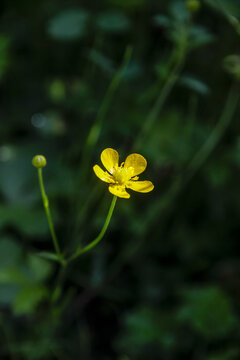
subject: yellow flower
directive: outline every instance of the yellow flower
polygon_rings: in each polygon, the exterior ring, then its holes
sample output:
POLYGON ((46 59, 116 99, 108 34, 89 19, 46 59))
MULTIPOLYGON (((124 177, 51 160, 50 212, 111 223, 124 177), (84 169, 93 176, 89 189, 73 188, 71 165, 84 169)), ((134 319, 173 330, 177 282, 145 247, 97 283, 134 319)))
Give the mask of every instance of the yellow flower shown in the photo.
POLYGON ((138 181, 139 177, 137 176, 145 170, 147 165, 147 162, 145 158, 139 154, 132 154, 127 157, 125 161, 119 167, 119 156, 117 151, 108 147, 107 149, 103 150, 101 154, 101 159, 103 166, 108 170, 106 171, 102 170, 98 165, 94 165, 93 169, 97 177, 98 177, 103 181, 109 183, 109 190, 112 194, 122 198, 130 199, 130 194, 125 190, 128 188, 138 192, 146 193, 152 191, 154 187, 151 181, 138 181))

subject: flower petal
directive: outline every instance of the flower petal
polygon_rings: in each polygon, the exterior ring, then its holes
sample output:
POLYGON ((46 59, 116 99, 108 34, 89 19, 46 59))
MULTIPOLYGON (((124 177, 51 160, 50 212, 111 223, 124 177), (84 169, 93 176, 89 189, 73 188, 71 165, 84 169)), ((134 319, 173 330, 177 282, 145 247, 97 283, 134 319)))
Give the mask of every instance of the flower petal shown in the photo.
POLYGON ((151 181, 131 181, 130 179, 126 185, 126 187, 138 192, 146 193, 152 191, 154 187, 154 186, 151 181))
POLYGON ((109 185, 109 192, 118 197, 125 198, 127 199, 130 198, 130 194, 126 192, 125 187, 124 185, 118 185, 112 184, 114 185, 109 185))
POLYGON ((112 176, 105 171, 104 171, 97 165, 96 164, 93 168, 94 171, 97 177, 101 179, 103 181, 109 183, 114 183, 114 180, 112 176))
POLYGON ((131 177, 135 176, 141 173, 146 169, 147 163, 146 159, 145 159, 142 155, 138 154, 133 153, 135 154, 130 154, 126 159, 124 164, 124 168, 128 168, 131 173, 132 173, 131 177))
POLYGON ((119 156, 117 151, 113 149, 110 148, 104 149, 101 154, 101 159, 102 163, 107 170, 108 170, 112 175, 115 167, 116 169, 118 166, 119 160, 119 156))

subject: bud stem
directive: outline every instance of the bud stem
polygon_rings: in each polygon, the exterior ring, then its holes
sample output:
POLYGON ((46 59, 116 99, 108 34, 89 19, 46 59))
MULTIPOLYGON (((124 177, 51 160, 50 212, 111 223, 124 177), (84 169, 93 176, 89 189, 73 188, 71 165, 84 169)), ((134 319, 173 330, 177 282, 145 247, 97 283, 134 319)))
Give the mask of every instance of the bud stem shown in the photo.
POLYGON ((38 168, 38 173, 40 189, 43 202, 43 204, 45 211, 49 227, 52 238, 56 253, 57 253, 59 260, 62 264, 62 257, 60 249, 57 238, 52 220, 51 214, 49 206, 49 201, 45 191, 43 180, 42 172, 42 168, 38 168))

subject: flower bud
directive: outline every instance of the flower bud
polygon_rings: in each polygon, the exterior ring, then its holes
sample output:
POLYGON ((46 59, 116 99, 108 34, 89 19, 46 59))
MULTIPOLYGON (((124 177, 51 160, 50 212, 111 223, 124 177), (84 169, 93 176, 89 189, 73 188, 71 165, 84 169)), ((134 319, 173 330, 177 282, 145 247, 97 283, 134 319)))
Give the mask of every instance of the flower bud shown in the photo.
POLYGON ((185 5, 188 11, 192 13, 194 13, 198 11, 200 9, 201 5, 200 1, 198 0, 186 0, 185 3, 185 5))
POLYGON ((47 163, 46 158, 42 155, 37 155, 33 157, 32 161, 32 165, 37 168, 41 168, 45 167, 47 163))

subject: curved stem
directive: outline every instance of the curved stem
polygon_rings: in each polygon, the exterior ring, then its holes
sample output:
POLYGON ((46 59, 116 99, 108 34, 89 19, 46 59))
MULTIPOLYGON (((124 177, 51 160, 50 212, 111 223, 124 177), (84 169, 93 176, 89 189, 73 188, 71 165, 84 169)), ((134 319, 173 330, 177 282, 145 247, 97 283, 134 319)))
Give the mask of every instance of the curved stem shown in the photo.
POLYGON ((42 168, 39 168, 38 171, 39 182, 41 194, 46 215, 50 231, 55 249, 56 252, 60 262, 62 257, 60 249, 57 238, 52 220, 51 214, 49 206, 49 201, 45 191, 43 180, 42 172, 42 168))
POLYGON ((89 251, 97 245, 101 240, 103 238, 108 227, 114 210, 117 199, 117 196, 114 196, 111 203, 107 216, 107 217, 101 231, 97 237, 89 244, 82 248, 80 246, 76 251, 67 261, 67 263, 68 263, 75 259, 79 256, 89 251))

